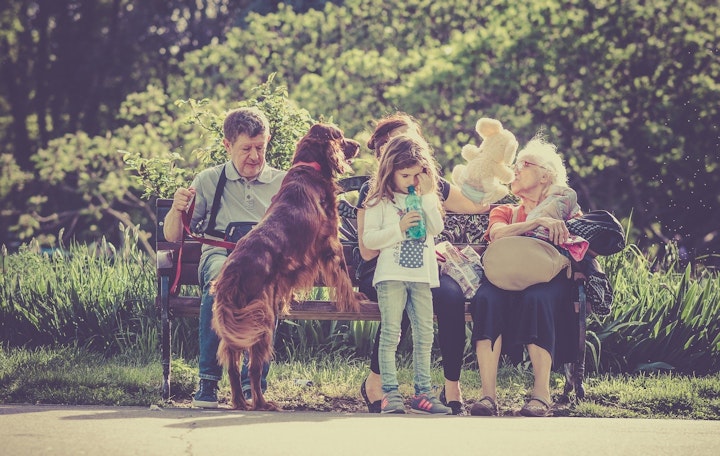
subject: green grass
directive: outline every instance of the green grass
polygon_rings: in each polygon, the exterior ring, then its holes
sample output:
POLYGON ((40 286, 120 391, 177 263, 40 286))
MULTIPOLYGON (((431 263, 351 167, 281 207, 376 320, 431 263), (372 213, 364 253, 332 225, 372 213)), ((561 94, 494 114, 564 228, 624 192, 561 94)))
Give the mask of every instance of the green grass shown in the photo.
POLYGON ((679 376, 666 373, 662 374, 611 377, 605 376, 590 379, 587 385, 588 395, 587 400, 578 404, 576 412, 583 416, 629 417, 708 419, 717 420, 720 415, 720 375, 716 374, 703 377, 679 376))
POLYGON ((117 358, 106 360, 100 355, 82 349, 66 348, 55 350, 42 348, 31 351, 20 349, 4 350, 0 356, 0 401, 5 402, 55 404, 137 405, 157 402, 156 388, 158 367, 152 364, 134 362, 117 358))
MULTIPOLYGON (((197 365, 178 359, 173 361, 172 400, 165 404, 160 397, 162 372, 159 360, 147 360, 143 357, 119 356, 107 358, 82 348, 35 349, 3 349, 0 353, 0 403, 13 403, 92 405, 188 407, 197 381, 197 365)), ((601 417, 669 418, 720 420, 720 374, 697 377, 660 373, 632 375, 600 375, 586 379, 587 400, 558 405, 555 416, 601 417)), ((267 398, 278 402, 284 409, 326 412, 366 412, 358 387, 368 372, 367 360, 330 355, 307 361, 297 360, 274 363, 269 374, 267 398), (305 380, 312 382, 308 387, 305 380)), ((519 409, 532 383, 532 373, 528 368, 503 365, 499 373, 498 403, 505 415, 519 409)), ((480 397, 480 384, 477 372, 469 364, 462 372, 461 381, 466 404, 470 404, 480 397)), ((412 371, 404 360, 399 369, 400 392, 407 397, 412 394, 412 371)), ((561 394, 564 378, 554 372, 551 384, 556 398, 561 394)), ((230 390, 226 377, 220 384, 220 400, 227 406, 230 390)), ((442 370, 435 366, 432 371, 432 384, 442 386, 442 370)))

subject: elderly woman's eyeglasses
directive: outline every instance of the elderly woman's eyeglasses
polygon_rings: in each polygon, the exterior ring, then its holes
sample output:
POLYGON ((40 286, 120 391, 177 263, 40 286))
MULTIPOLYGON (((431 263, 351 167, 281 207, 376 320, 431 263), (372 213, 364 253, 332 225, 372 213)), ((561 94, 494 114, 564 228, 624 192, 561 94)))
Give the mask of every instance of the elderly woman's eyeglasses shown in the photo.
POLYGON ((528 166, 535 166, 544 169, 548 169, 543 166, 539 164, 527 161, 528 160, 523 160, 516 162, 513 166, 515 170, 519 172, 523 169, 528 166))

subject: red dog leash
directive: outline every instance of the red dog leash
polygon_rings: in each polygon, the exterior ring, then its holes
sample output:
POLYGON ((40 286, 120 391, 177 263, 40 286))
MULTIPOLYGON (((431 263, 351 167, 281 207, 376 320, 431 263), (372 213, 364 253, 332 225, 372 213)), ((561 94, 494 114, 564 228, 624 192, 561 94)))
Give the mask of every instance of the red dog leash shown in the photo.
POLYGON ((186 235, 201 243, 227 249, 232 249, 235 247, 235 243, 221 240, 211 239, 196 235, 190 230, 190 223, 195 204, 194 196, 187 211, 183 211, 181 215, 184 233, 181 239, 180 247, 178 253, 178 258, 175 278, 172 286, 170 289, 170 293, 175 296, 179 291, 179 283, 181 274, 182 258, 182 254, 186 235))

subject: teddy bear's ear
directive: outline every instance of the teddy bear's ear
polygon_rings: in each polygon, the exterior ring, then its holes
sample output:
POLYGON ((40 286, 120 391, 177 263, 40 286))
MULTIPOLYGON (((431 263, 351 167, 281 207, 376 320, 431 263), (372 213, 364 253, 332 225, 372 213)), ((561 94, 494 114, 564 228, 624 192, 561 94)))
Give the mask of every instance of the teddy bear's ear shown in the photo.
POLYGON ((502 126, 501 122, 495 119, 489 118, 482 118, 477 121, 476 126, 476 130, 481 137, 485 139, 502 131, 502 126))

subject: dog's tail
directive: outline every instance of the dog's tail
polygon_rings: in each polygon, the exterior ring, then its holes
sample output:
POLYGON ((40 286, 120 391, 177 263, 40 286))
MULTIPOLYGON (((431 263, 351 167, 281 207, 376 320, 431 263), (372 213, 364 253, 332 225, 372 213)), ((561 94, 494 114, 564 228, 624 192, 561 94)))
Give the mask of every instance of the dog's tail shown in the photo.
MULTIPOLYGON (((234 302, 224 302, 220 300, 220 296, 216 296, 213 311, 212 328, 220 339, 220 346, 217 354, 219 363, 228 367, 233 352, 237 353, 248 349, 262 340, 272 340, 272 333, 274 326, 275 317, 264 299, 255 299, 240 309, 234 302)), ((264 361, 269 361, 272 355, 272 346, 270 350, 264 361)))

